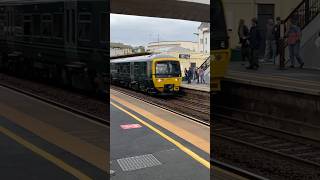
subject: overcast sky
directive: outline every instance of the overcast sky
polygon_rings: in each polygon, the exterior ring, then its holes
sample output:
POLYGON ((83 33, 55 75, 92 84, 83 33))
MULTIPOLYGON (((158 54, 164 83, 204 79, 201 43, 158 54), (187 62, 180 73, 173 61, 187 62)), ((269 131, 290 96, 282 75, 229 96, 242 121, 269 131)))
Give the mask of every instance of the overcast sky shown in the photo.
POLYGON ((112 14, 110 16, 110 33, 111 42, 119 42, 134 46, 140 46, 138 45, 146 46, 149 42, 153 42, 158 41, 158 33, 159 35, 159 40, 161 41, 168 40, 173 41, 177 40, 192 41, 196 41, 197 35, 192 34, 197 32, 200 22, 170 19, 135 16, 124 15, 112 14))

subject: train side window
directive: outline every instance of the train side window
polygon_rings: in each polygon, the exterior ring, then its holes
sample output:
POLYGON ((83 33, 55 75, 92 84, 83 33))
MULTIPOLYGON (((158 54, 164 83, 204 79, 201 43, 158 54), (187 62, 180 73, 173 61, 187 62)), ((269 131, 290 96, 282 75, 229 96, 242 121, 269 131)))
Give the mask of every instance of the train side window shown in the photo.
POLYGON ((146 76, 147 67, 146 62, 136 62, 138 63, 134 63, 134 75, 137 77, 141 77, 146 76))
POLYGON ((40 24, 41 22, 40 15, 36 14, 38 15, 33 15, 32 18, 33 26, 32 30, 33 28, 33 35, 35 36, 39 36, 40 34, 40 24))
POLYGON ((24 15, 23 23, 23 27, 24 35, 27 36, 33 35, 32 34, 32 20, 31 15, 24 15))
POLYGON ((1 37, 5 36, 5 27, 7 23, 6 22, 6 15, 3 13, 1 13, 0 16, 0 35, 1 37))
POLYGON ((14 32, 15 36, 16 36, 20 37, 23 36, 24 32, 23 27, 23 15, 21 14, 16 14, 14 18, 14 32))
POLYGON ((53 32, 53 36, 57 38, 63 38, 64 36, 64 21, 63 14, 54 14, 53 17, 53 25, 54 29, 53 32))
POLYGON ((91 27, 92 20, 91 19, 91 14, 87 13, 83 13, 79 14, 79 30, 78 34, 79 40, 86 41, 90 41, 91 27))
POLYGON ((100 32, 100 38, 101 42, 106 42, 107 40, 107 31, 108 33, 107 28, 107 13, 103 13, 101 14, 100 23, 100 27, 101 25, 100 32))
POLYGON ((46 15, 48 14, 40 16, 42 17, 41 20, 41 36, 45 37, 49 37, 52 36, 52 16, 50 15, 46 15))
POLYGON ((76 31, 76 23, 75 25, 76 21, 76 14, 74 9, 72 9, 72 16, 71 14, 72 21, 72 25, 71 23, 72 29, 72 34, 71 35, 72 43, 75 43, 76 31))

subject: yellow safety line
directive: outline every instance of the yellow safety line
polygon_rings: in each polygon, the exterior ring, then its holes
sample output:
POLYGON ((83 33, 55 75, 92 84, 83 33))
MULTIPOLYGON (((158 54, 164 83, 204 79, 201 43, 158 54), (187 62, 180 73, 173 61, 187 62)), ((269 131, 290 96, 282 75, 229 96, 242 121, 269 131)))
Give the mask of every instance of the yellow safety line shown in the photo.
POLYGON ((52 163, 59 167, 65 171, 71 174, 77 178, 83 180, 91 180, 93 179, 89 177, 78 170, 69 165, 63 161, 59 159, 45 151, 39 148, 27 141, 15 134, 9 130, 5 128, 0 126, 0 131, 6 135, 20 144, 24 146, 35 153, 41 156, 52 163))
POLYGON ((112 102, 110 102, 111 104, 120 110, 124 112, 147 127, 155 132, 167 140, 172 143, 184 152, 203 165, 209 169, 210 169, 210 162, 209 162, 198 155, 191 150, 184 146, 180 143, 175 140, 159 130, 148 123, 144 121, 138 117, 124 109, 116 104, 112 102))

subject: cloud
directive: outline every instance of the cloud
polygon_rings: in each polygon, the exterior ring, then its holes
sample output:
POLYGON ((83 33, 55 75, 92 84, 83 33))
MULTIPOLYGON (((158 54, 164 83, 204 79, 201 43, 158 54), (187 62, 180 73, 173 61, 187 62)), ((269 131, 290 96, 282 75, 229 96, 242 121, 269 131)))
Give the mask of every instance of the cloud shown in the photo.
POLYGON ((158 33, 160 42, 164 40, 173 41, 177 40, 192 41, 196 41, 197 37, 192 33, 196 33, 199 26, 200 22, 170 19, 159 18, 136 16, 123 15, 115 14, 110 14, 110 34, 111 42, 119 42, 135 46, 143 45, 144 46, 151 42, 158 41, 158 33))

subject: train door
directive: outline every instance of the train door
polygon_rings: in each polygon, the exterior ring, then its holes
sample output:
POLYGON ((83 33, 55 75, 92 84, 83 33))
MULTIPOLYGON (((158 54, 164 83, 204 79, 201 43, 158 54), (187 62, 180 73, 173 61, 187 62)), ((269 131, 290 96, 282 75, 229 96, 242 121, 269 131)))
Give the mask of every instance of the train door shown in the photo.
POLYGON ((65 9, 64 7, 65 13, 64 11, 65 17, 65 39, 65 45, 67 50, 69 48, 76 49, 77 45, 77 1, 65 1, 65 9))
POLYGON ((130 75, 130 81, 131 79, 130 83, 131 82, 135 81, 135 73, 134 69, 135 63, 134 62, 130 62, 130 73, 129 71, 130 75))
POLYGON ((76 61, 78 56, 77 47, 77 6, 78 2, 76 1, 65 1, 64 4, 64 34, 65 34, 64 39, 64 49, 65 53, 64 66, 62 74, 63 81, 65 85, 70 86, 72 87, 74 83, 73 80, 77 75, 79 73, 77 68, 72 68, 72 62, 76 61))

